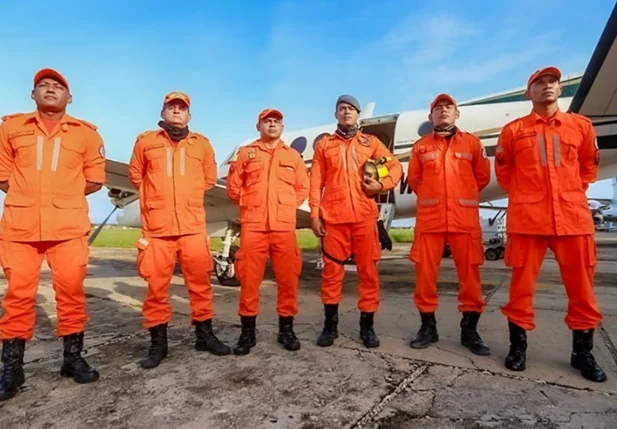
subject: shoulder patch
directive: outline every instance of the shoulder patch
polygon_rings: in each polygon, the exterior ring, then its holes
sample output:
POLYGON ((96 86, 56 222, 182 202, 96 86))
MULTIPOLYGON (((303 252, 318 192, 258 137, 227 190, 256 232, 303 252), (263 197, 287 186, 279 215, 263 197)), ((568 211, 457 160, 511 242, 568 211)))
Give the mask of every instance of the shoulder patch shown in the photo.
POLYGON ((97 130, 97 126, 93 124, 82 119, 78 119, 78 121, 84 125, 85 125, 93 130, 97 130))

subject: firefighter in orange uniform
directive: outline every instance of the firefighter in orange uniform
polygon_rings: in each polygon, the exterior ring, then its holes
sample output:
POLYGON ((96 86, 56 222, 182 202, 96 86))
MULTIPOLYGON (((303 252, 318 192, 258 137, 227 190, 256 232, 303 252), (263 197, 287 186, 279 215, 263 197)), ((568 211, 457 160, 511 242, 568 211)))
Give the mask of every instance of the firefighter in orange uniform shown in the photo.
POLYGON ((172 311, 168 295, 171 278, 178 257, 189 293, 191 309, 191 324, 195 326, 196 341, 195 348, 199 351, 207 351, 218 356, 230 354, 230 348, 218 340, 212 329, 212 293, 210 280, 213 264, 207 243, 204 201, 204 193, 215 185, 217 169, 213 150, 207 138, 197 133, 189 131, 188 124, 190 117, 190 99, 185 93, 173 92, 165 96, 158 130, 146 131, 138 136, 129 166, 129 178, 139 191, 143 236, 136 244, 138 251, 138 274, 148 282, 148 293, 143 306, 144 327, 150 331, 151 343, 149 351, 140 363, 143 368, 155 368, 168 355, 167 326, 171 319, 172 311))
POLYGON ((302 265, 302 258, 296 237, 296 210, 308 198, 309 178, 305 164, 297 151, 287 146, 280 139, 283 129, 283 114, 276 109, 265 109, 258 117, 257 129, 260 133, 260 139, 240 149, 236 159, 231 165, 227 183, 227 191, 231 200, 240 206, 241 228, 241 238, 240 249, 236 254, 235 269, 241 285, 239 314, 241 318, 242 331, 234 351, 235 355, 246 355, 256 343, 255 325, 259 309, 259 288, 263 278, 268 252, 271 258, 278 287, 277 312, 279 317, 278 341, 286 350, 295 351, 300 348, 300 343, 293 330, 293 319, 297 313, 298 283, 302 265))
POLYGON ((447 94, 439 94, 431 104, 429 118, 434 126, 434 131, 414 143, 409 164, 408 184, 417 195, 417 211, 414 240, 409 257, 415 264, 416 285, 414 301, 421 317, 421 327, 410 343, 411 348, 425 348, 438 340, 435 313, 438 305, 437 288, 438 271, 445 245, 449 244, 456 267, 460 285, 458 310, 464 314, 461 321, 461 343, 477 355, 489 355, 490 351, 477 332, 477 324, 485 305, 482 295, 479 267, 483 262, 482 234, 479 216, 479 194, 490 182, 490 164, 486 152, 478 138, 457 128, 455 124, 460 115, 455 100, 447 94))
POLYGON ((42 261, 45 257, 52 272, 52 282, 56 294, 58 318, 57 333, 64 343, 64 359, 60 374, 65 377, 72 377, 77 383, 89 383, 99 380, 99 373, 81 357, 85 324, 88 319, 85 307, 84 279, 86 275, 89 253, 87 237, 91 230, 86 195, 98 191, 105 181, 105 153, 102 139, 95 126, 66 114, 66 107, 72 100, 67 80, 54 69, 42 69, 34 76, 34 88, 31 95, 38 109, 33 113, 5 116, 0 127, 0 188, 6 195, 0 228, 0 260, 9 286, 3 301, 4 314, 0 322, 0 336, 3 342, 2 361, 4 365, 0 373, 0 400, 6 400, 16 395, 18 387, 24 383, 23 363, 25 342, 32 338, 35 325, 35 303, 42 261))
POLYGON ((338 335, 338 305, 342 297, 342 286, 344 275, 344 261, 353 254, 357 266, 359 281, 360 336, 365 346, 371 348, 379 346, 379 340, 373 329, 374 316, 379 304, 379 282, 377 264, 381 256, 380 240, 377 223, 379 212, 374 196, 392 190, 401 179, 402 171, 400 163, 377 137, 359 131, 358 124, 360 105, 352 95, 342 95, 336 102, 335 114, 338 124, 335 133, 320 140, 315 149, 311 169, 309 203, 311 210, 311 226, 315 235, 321 238, 324 267, 322 275, 321 292, 325 315, 324 328, 317 341, 321 347, 331 346, 338 335), (365 169, 372 160, 382 160, 390 173, 380 180, 365 175, 365 169))
POLYGON ((608 378, 592 356, 594 330, 602 319, 593 290, 593 279, 596 263, 596 250, 594 238, 594 227, 585 192, 590 183, 594 182, 598 171, 599 157, 596 135, 591 121, 581 115, 561 112, 557 101, 563 90, 560 82, 561 73, 556 67, 547 67, 533 73, 528 80, 526 92, 534 107, 531 113, 508 124, 502 130, 496 150, 496 174, 499 184, 509 195, 507 225, 508 239, 505 256, 505 264, 513 269, 509 303, 501 310, 508 317, 511 347, 505 362, 506 368, 516 371, 523 371, 526 365, 527 331, 535 328, 532 302, 537 278, 548 247, 554 252, 569 299, 566 324, 573 332, 573 346, 570 363, 588 380, 602 382, 608 378))

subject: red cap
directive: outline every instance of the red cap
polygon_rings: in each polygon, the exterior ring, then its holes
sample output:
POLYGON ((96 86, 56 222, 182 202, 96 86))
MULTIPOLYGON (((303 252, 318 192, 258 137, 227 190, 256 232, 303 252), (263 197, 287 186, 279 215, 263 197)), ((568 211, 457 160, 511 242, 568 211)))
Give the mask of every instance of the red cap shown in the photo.
POLYGON ((70 91, 68 82, 65 77, 55 70, 50 68, 45 68, 40 70, 35 74, 34 79, 34 86, 36 86, 41 79, 46 78, 51 78, 57 81, 67 88, 70 91))
POLYGON ((432 111, 434 107, 438 102, 443 101, 445 100, 450 102, 456 106, 457 104, 454 98, 447 94, 443 93, 437 96, 432 102, 430 106, 430 110, 432 111))
POLYGON ((183 102, 189 107, 190 107, 190 99, 188 95, 184 93, 175 91, 166 95, 165 99, 164 100, 164 105, 174 100, 179 100, 183 102))
POLYGON ((275 109, 265 109, 259 114, 258 118, 258 122, 268 117, 273 116, 280 118, 278 119, 283 119, 283 115, 279 110, 275 109))
POLYGON ((533 82, 539 78, 544 75, 551 75, 555 76, 560 81, 562 75, 559 69, 553 66, 549 66, 539 70, 535 71, 529 78, 527 85, 527 91, 533 82))

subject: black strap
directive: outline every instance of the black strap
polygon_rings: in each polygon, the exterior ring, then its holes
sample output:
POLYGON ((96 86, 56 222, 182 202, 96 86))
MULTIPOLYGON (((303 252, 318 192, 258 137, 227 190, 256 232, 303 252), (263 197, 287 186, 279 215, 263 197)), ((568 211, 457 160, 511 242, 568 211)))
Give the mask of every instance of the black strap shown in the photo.
POLYGON ((340 265, 345 265, 352 264, 354 263, 353 256, 353 255, 349 257, 344 261, 342 261, 334 257, 325 251, 325 249, 323 243, 323 238, 321 241, 321 251, 324 256, 336 263, 340 265))

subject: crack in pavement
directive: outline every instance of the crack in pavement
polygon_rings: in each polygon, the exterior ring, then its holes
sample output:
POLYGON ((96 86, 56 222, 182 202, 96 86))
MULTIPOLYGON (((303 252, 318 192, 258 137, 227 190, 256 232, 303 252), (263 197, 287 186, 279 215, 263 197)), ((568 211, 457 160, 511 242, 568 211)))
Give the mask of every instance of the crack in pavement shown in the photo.
POLYGON ((367 424, 374 420, 374 419, 388 404, 404 390, 416 379, 425 372, 429 365, 421 365, 414 370, 403 380, 397 386, 394 391, 388 394, 384 397, 366 413, 357 421, 351 425, 350 429, 361 429, 367 424))
POLYGON ((604 327, 602 323, 601 322, 598 329, 600 333, 600 336, 608 349, 616 365, 617 365, 617 349, 613 343, 607 331, 604 327))
POLYGON ((534 383, 574 390, 584 392, 589 392, 596 393, 613 397, 617 397, 616 393, 602 391, 584 387, 575 386, 539 379, 535 379, 518 375, 498 372, 487 369, 477 367, 475 368, 469 368, 425 360, 423 359, 397 355, 372 349, 363 350, 345 345, 338 345, 336 344, 331 347, 334 347, 356 351, 360 350, 364 353, 377 354, 375 355, 386 356, 395 359, 400 359, 409 361, 416 364, 426 364, 429 366, 438 366, 446 368, 457 369, 464 371, 471 371, 478 372, 498 377, 501 377, 513 380, 533 382, 534 383))
POLYGON ((497 287, 494 288, 486 294, 485 299, 486 304, 488 304, 491 299, 498 290, 504 285, 505 281, 506 280, 502 280, 497 287))

